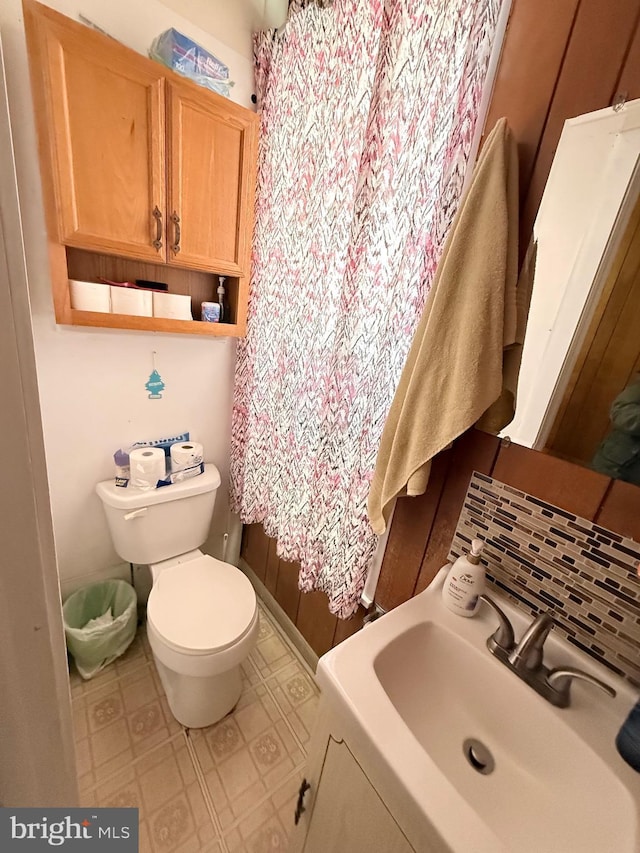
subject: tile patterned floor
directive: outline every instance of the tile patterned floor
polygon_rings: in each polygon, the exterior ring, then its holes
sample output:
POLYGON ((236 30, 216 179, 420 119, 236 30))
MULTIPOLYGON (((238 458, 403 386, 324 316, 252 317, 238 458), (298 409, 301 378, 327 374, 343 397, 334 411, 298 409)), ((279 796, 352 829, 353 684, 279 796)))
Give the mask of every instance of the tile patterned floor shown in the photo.
POLYGON ((70 676, 76 742, 77 764, 82 806, 132 806, 140 809, 140 853, 284 853, 292 829, 295 802, 306 759, 306 750, 316 713, 319 693, 312 674, 268 612, 260 605, 260 630, 257 647, 243 667, 243 692, 234 712, 210 728, 185 730, 171 716, 142 627, 126 654, 95 678, 85 683, 73 669, 70 676))

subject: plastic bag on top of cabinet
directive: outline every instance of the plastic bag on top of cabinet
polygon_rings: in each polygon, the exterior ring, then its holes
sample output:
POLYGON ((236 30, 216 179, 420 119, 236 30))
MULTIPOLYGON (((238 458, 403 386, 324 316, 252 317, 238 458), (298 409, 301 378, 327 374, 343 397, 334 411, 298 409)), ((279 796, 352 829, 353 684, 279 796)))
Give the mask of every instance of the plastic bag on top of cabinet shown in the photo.
POLYGON ((187 77, 196 83, 228 98, 233 82, 229 80, 229 68, 212 54, 193 41, 176 30, 171 28, 155 38, 149 51, 149 56, 156 61, 187 77))

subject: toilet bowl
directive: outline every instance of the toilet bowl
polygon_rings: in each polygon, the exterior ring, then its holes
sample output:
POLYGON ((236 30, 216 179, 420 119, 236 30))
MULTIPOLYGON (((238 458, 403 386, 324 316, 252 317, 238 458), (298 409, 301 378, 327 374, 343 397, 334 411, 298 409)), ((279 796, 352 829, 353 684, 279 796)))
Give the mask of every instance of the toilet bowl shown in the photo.
POLYGON ((241 665, 255 646, 258 632, 258 610, 255 592, 247 577, 236 567, 204 554, 198 548, 207 536, 220 476, 215 466, 208 463, 203 474, 183 482, 147 491, 118 487, 111 481, 98 483, 96 490, 102 501, 116 551, 125 561, 150 565, 152 586, 147 605, 147 633, 156 666, 173 715, 184 726, 195 728, 212 725, 233 709, 241 694, 241 665))
POLYGON ((147 604, 147 633, 160 678, 173 714, 184 726, 196 728, 210 725, 233 709, 241 693, 241 664, 255 646, 258 630, 258 611, 255 593, 249 579, 233 566, 197 551, 165 564, 153 564, 151 568, 153 583, 147 604))

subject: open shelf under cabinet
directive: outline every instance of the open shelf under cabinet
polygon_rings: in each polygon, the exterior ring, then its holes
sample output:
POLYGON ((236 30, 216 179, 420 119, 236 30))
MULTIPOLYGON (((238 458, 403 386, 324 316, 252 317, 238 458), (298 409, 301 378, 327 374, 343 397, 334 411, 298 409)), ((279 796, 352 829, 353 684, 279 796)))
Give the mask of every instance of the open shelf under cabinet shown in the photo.
POLYGON ((230 322, 216 323, 200 321, 202 301, 217 301, 218 274, 138 261, 66 247, 65 252, 66 264, 56 285, 60 290, 56 303, 57 322, 62 324, 150 331, 236 337, 245 335, 245 316, 239 316, 239 305, 247 304, 243 292, 246 286, 245 279, 225 276, 226 305, 230 322), (168 285, 168 292, 190 296, 193 321, 86 311, 71 308, 68 280, 96 281, 102 278, 113 281, 142 280, 160 281, 168 285))

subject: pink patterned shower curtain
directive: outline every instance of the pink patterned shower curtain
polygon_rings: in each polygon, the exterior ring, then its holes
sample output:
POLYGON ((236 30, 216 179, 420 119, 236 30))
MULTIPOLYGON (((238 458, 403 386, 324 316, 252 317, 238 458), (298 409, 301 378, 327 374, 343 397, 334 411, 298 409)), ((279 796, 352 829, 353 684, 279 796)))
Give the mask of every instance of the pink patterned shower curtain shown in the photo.
POLYGON ((265 33, 256 40, 257 81, 261 120, 256 217, 247 339, 239 343, 232 430, 231 503, 244 523, 263 522, 266 534, 277 538, 280 557, 301 563, 300 588, 327 592, 330 610, 345 619, 355 611, 378 540, 367 520, 366 502, 382 430, 462 188, 501 0, 337 0, 326 10, 310 4, 291 15, 283 34, 265 33))

